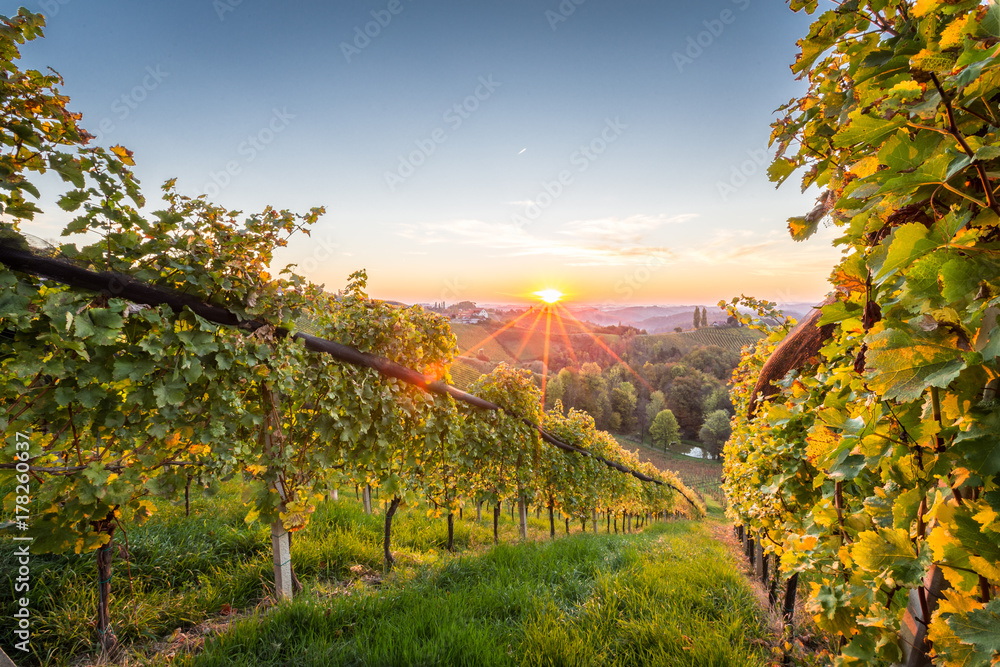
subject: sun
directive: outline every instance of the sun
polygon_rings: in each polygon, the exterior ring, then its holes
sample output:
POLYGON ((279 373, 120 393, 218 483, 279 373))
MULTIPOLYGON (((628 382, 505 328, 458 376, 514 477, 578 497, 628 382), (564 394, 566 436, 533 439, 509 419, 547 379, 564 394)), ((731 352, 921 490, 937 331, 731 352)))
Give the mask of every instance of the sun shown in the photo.
POLYGON ((534 295, 539 297, 543 301, 548 304, 553 304, 562 299, 564 295, 561 291, 554 289, 546 289, 534 292, 534 295))

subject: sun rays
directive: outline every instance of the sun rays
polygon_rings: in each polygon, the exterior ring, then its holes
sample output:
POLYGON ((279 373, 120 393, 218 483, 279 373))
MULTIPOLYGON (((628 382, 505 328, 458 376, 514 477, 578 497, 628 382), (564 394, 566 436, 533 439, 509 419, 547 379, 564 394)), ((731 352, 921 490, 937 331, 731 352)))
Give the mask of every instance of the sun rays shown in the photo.
POLYGON ((530 344, 541 336, 541 354, 536 346, 528 356, 542 364, 540 384, 542 406, 545 404, 550 364, 553 352, 557 352, 552 343, 553 334, 560 338, 573 366, 579 368, 581 363, 573 342, 574 336, 590 338, 599 350, 621 365, 642 385, 651 389, 647 381, 611 348, 601 335, 594 333, 591 326, 578 319, 567 307, 560 303, 566 296, 562 291, 552 288, 547 288, 532 293, 543 303, 527 309, 468 349, 467 354, 508 331, 508 343, 512 349, 517 344, 517 349, 512 355, 514 362, 523 362, 522 356, 530 344), (522 334, 511 342, 509 337, 516 336, 516 332, 522 334))

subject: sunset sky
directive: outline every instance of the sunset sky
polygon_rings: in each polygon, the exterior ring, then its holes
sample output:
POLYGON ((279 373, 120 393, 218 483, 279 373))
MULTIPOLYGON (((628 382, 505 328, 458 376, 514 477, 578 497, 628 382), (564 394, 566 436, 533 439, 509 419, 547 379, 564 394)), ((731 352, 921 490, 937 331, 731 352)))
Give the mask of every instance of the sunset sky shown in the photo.
MULTIPOLYGON (((298 240, 279 258, 332 290, 342 286, 349 272, 365 267, 373 296, 410 302, 473 300, 484 304, 524 301, 541 288, 558 288, 580 303, 708 304, 743 293, 788 303, 819 300, 838 252, 831 246, 832 228, 799 245, 787 238, 785 219, 811 209, 816 192, 800 193, 794 181, 777 190, 766 180, 767 146, 774 109, 805 89, 788 69, 811 18, 773 0, 644 1, 640 0, 400 0, 348 1, 182 0, 167 2, 33 0, 25 6, 47 15, 46 39, 22 46, 24 66, 55 69, 67 80, 64 89, 101 145, 123 144, 135 152, 137 173, 152 200, 163 180, 177 176, 179 191, 251 213, 268 204, 301 212, 322 204, 328 210, 311 237, 298 240)), ((48 204, 45 217, 25 230, 51 239, 69 218, 48 204)), ((2 13, 15 14, 18 3, 7 3, 2 13)))

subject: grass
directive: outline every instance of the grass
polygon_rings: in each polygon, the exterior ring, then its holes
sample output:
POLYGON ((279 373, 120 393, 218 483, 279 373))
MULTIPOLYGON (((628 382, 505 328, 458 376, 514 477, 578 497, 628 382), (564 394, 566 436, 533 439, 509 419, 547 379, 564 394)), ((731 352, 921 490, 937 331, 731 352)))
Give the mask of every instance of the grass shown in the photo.
MULTIPOLYGON (((127 526, 129 563, 123 551, 115 560, 112 584, 112 624, 129 655, 129 664, 161 665, 177 652, 176 665, 469 664, 761 664, 757 642, 765 635, 763 616, 743 579, 702 523, 655 523, 641 534, 581 534, 579 523, 566 538, 563 523, 556 524, 560 539, 549 542, 547 516, 529 512, 529 541, 516 544, 516 524, 505 505, 500 518, 501 546, 492 546, 491 513, 476 523, 473 510, 455 522, 456 555, 445 551, 445 520, 428 516, 425 507, 402 508, 394 522, 393 547, 398 566, 390 573, 383 572, 381 549, 382 516, 364 514, 353 493, 342 493, 340 501, 321 503, 308 528, 295 534, 293 548, 295 571, 306 587, 294 603, 263 611, 271 576, 269 531, 265 525, 245 523, 238 482, 232 481, 211 497, 193 489, 192 515, 186 518, 183 507, 159 502, 156 516, 144 526, 127 526), (225 627, 232 629, 187 656, 176 637, 196 637, 199 648, 210 625, 225 627)), ((93 555, 32 556, 32 657, 13 650, 10 633, 0 634, 0 645, 22 665, 81 665, 94 655, 96 587, 93 555)), ((14 559, 12 541, 0 537, 0 581, 9 593, 0 597, 0 614, 8 619, 12 611, 14 559)))
POLYGON ((318 587, 268 614, 238 621, 229 632, 208 642, 200 653, 183 657, 175 663, 186 667, 310 665, 739 665, 767 664, 765 619, 749 587, 704 525, 690 522, 655 524, 640 535, 575 535, 565 539, 499 546, 483 553, 450 558, 438 565, 421 568, 410 577, 389 577, 380 588, 354 587, 350 594, 330 595, 318 587))

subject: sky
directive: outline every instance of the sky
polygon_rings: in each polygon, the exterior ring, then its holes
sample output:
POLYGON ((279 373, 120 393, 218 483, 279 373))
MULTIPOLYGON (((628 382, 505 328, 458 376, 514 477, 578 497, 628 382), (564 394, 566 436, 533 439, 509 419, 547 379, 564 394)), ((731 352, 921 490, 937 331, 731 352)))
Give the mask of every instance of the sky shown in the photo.
MULTIPOLYGON (((310 236, 294 240, 277 258, 333 292, 356 270, 366 268, 372 296, 408 302, 520 303, 542 288, 558 288, 579 304, 711 304, 743 293, 784 303, 819 301, 829 289, 826 279, 839 256, 832 227, 803 244, 787 237, 786 218, 812 209, 817 192, 800 193, 796 175, 777 191, 765 175, 774 110, 806 89, 788 69, 812 19, 775 0, 464 0, 285 0, 174 0, 167 2, 56 0, 2 1, 0 13, 13 15, 20 4, 47 17, 46 37, 21 46, 23 67, 56 69, 66 80, 62 89, 100 146, 123 145, 135 152, 136 173, 155 211, 161 182, 176 177, 179 191, 249 213, 271 206, 303 213, 318 205, 327 209, 310 236)), ((43 196, 44 215, 24 230, 52 239, 69 219, 43 196)))

